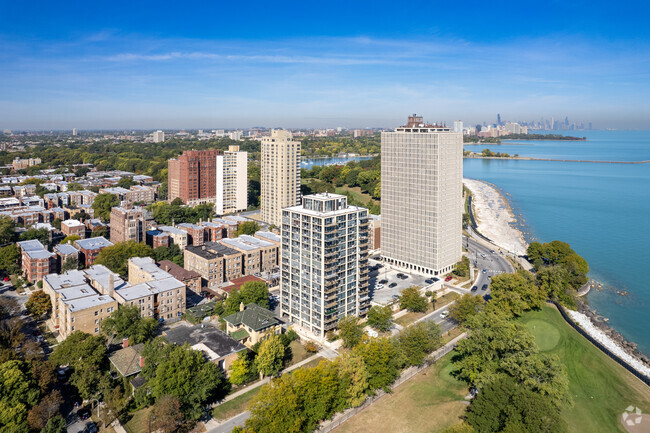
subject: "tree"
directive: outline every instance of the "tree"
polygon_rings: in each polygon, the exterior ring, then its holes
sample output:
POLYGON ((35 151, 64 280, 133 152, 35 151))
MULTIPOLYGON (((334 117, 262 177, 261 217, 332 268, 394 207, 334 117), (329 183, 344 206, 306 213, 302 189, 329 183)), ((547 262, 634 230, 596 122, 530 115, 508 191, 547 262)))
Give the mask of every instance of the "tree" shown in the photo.
POLYGON ((19 262, 21 255, 18 247, 15 243, 7 246, 0 248, 0 275, 5 276, 13 275, 20 273, 20 269, 19 262))
POLYGON ((420 294, 420 287, 412 286, 403 290, 402 291, 399 299, 400 301, 400 307, 409 311, 414 312, 426 312, 428 305, 428 301, 425 297, 420 294))
POLYGON ((136 257, 153 257, 153 251, 150 246, 132 241, 126 241, 102 249, 99 254, 95 262, 97 264, 101 264, 110 269, 110 270, 123 276, 127 276, 127 263, 129 258, 136 257))
POLYGON ((474 296, 470 294, 465 294, 454 303, 449 309, 449 313, 450 317, 460 324, 464 323, 469 319, 481 311, 484 307, 485 302, 481 296, 474 296))
POLYGON ((377 306, 372 306, 368 312, 367 319, 367 324, 372 327, 382 332, 388 331, 392 325, 392 308, 388 306, 383 307, 377 306))
POLYGON ((63 244, 74 244, 74 242, 81 239, 81 237, 77 235, 68 235, 60 242, 63 244))
POLYGON ((86 399, 91 398, 97 394, 99 390, 99 385, 103 372, 107 366, 106 347, 106 340, 104 336, 95 336, 78 331, 69 335, 67 338, 57 345, 54 351, 50 356, 50 360, 57 365, 69 365, 73 370, 69 380, 78 390, 81 396, 86 399))
POLYGON ((546 297, 544 293, 536 286, 534 276, 528 271, 521 270, 513 274, 500 274, 493 277, 491 285, 491 295, 493 299, 492 306, 503 311, 508 314, 514 316, 520 316, 526 311, 532 309, 539 309, 544 303, 546 297))
POLYGON ((65 419, 60 415, 55 415, 54 417, 50 418, 45 427, 42 429, 40 433, 67 433, 67 427, 65 419))
POLYGON ((530 432, 561 433, 567 431, 567 425, 560 415, 559 409, 543 397, 519 385, 512 378, 499 378, 485 385, 471 404, 467 412, 467 421, 476 431, 489 433, 496 432, 530 432))
POLYGON ((420 365, 424 362, 426 355, 438 348, 442 345, 442 340, 440 326, 431 321, 422 321, 407 327, 398 334, 396 338, 396 345, 398 350, 398 354, 402 359, 403 364, 407 366, 415 366, 420 365))
POLYGON ((157 326, 156 320, 151 317, 143 318, 140 314, 140 307, 133 305, 122 305, 101 323, 102 332, 107 335, 113 335, 120 339, 124 338, 128 338, 136 344, 144 342, 152 338, 157 326))
POLYGON ((72 182, 67 184, 67 191, 79 191, 84 190, 84 187, 80 184, 76 182, 72 182))
POLYGON ((285 351, 285 347, 282 343, 279 335, 273 335, 261 342, 255 363, 261 379, 265 376, 273 376, 279 373, 282 368, 285 351))
POLYGON ((87 167, 82 167, 84 166, 77 168, 74 173, 75 173, 75 177, 81 178, 82 177, 86 176, 86 174, 91 170, 87 167))
POLYGON ((449 427, 448 427, 441 432, 443 433, 474 433, 474 430, 472 426, 463 422, 456 424, 449 427))
POLYGON ((72 256, 67 258, 66 258, 61 267, 61 272, 63 273, 72 270, 77 270, 79 266, 79 262, 78 258, 72 256))
MULTIPOLYGON (((262 386, 259 392, 252 400, 249 406, 251 415, 246 422, 246 432, 267 433, 283 432, 290 433, 297 433, 307 430, 302 428, 306 420, 306 416, 303 411, 303 398, 295 385, 295 374, 273 379, 270 384, 262 386)), ((295 373, 300 375, 303 369, 299 369, 295 373)))
POLYGON ((247 221, 240 224, 239 225, 236 232, 236 236, 245 235, 253 235, 258 231, 259 231, 261 227, 260 226, 257 222, 253 221, 247 221))
MULTIPOLYGON (((149 386, 156 401, 167 395, 177 397, 181 404, 181 409, 188 419, 196 420, 203 415, 205 405, 224 395, 227 389, 227 382, 218 366, 212 362, 207 361, 202 352, 194 350, 186 344, 182 346, 169 345, 157 353, 161 357, 150 359, 146 354, 147 364, 151 361, 155 370, 154 376, 149 380, 149 386)), ((154 347, 159 343, 154 343, 150 347, 154 347)))
POLYGON ((8 432, 19 431, 27 431, 27 410, 33 406, 38 402, 40 391, 30 372, 29 364, 23 361, 15 360, 10 360, 0 364, 0 430, 8 432))
POLYGON ((104 237, 108 238, 110 235, 108 227, 104 225, 96 227, 91 233, 91 237, 104 237))
POLYGON ((110 220, 110 215, 112 207, 117 207, 120 203, 118 198, 115 194, 107 193, 103 193, 97 195, 94 200, 92 207, 94 211, 96 216, 100 218, 104 221, 110 220))
POLYGON ((355 407, 360 405, 366 400, 366 392, 370 390, 369 375, 362 356, 354 352, 346 354, 342 354, 335 361, 339 371, 338 373, 342 397, 345 401, 345 407, 355 407))
POLYGON ((399 373, 397 362, 397 354, 396 347, 389 338, 378 338, 367 340, 354 348, 354 352, 359 354, 363 359, 369 375, 369 385, 371 389, 388 389, 388 386, 398 377, 399 373))
POLYGON ((267 284, 260 281, 250 281, 243 284, 241 288, 242 289, 233 291, 227 297, 224 304, 225 310, 223 314, 225 316, 233 314, 240 310, 240 305, 242 302, 246 305, 250 303, 255 303, 265 308, 269 307, 268 301, 269 295, 267 284))
POLYGON ((134 182, 132 178, 127 177, 123 177, 118 181, 117 186, 120 187, 127 189, 136 184, 136 182, 134 182))
POLYGON ((253 369, 252 363, 249 358, 247 351, 243 351, 239 353, 237 360, 233 361, 233 362, 229 368, 230 374, 229 381, 234 385, 240 385, 246 383, 251 380, 251 373, 253 369))
POLYGON ((180 249, 178 245, 172 244, 167 247, 163 246, 155 248, 153 251, 154 257, 157 262, 160 262, 164 260, 168 260, 182 267, 184 266, 183 257, 183 253, 180 249))
POLYGON ((465 277, 469 277, 470 266, 470 262, 468 257, 466 256, 462 256, 461 260, 457 263, 455 264, 454 269, 452 273, 458 276, 465 277))
POLYGON ((49 420, 59 413, 59 409, 63 401, 59 390, 54 390, 43 397, 40 402, 29 411, 27 417, 27 421, 30 427, 34 430, 39 430, 44 429, 47 425, 49 420))
POLYGON ((153 407, 151 415, 152 420, 151 424, 155 432, 156 431, 161 431, 164 433, 173 433, 178 431, 183 419, 183 413, 181 410, 181 403, 178 398, 170 395, 165 395, 157 400, 153 407))
POLYGON ((0 244, 5 244, 14 241, 16 236, 15 229, 15 224, 13 220, 9 217, 5 215, 0 215, 0 244))
POLYGON ((49 243, 49 232, 46 228, 36 229, 31 228, 22 233, 19 237, 20 241, 30 240, 34 239, 39 240, 43 244, 47 246, 49 243))
POLYGON ((51 303, 50 296, 42 290, 34 291, 26 303, 25 306, 29 313, 37 317, 39 317, 45 314, 50 311, 51 307, 51 303))
POLYGON ((338 323, 339 335, 343 342, 343 347, 350 348, 357 346, 361 342, 363 335, 363 326, 359 322, 358 316, 347 316, 341 319, 340 319, 338 323))

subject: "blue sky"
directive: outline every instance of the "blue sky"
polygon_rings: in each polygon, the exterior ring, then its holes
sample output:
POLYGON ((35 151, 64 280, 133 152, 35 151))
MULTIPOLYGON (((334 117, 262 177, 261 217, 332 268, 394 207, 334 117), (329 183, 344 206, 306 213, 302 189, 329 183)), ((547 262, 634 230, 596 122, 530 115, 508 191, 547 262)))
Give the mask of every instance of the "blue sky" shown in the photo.
POLYGON ((649 6, 644 2, 496 2, 393 2, 294 2, 200 2, 132 1, 128 2, 50 1, 23 2, 0 0, 0 128, 20 129, 171 128, 231 128, 257 126, 308 127, 342 127, 396 126, 411 112, 422 113, 428 121, 494 121, 497 112, 511 121, 550 118, 589 121, 602 128, 650 128, 650 45, 649 6))

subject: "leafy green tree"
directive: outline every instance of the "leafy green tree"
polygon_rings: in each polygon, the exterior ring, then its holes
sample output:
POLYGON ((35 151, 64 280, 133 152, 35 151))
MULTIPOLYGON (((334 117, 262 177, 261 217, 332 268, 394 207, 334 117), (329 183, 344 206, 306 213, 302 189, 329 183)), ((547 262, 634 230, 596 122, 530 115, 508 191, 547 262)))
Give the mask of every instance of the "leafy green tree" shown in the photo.
MULTIPOLYGON (((308 430, 302 428, 306 421, 306 417, 303 411, 303 400, 295 383, 295 378, 293 374, 274 379, 269 384, 262 386, 258 394, 253 398, 249 407, 251 415, 246 422, 246 432, 267 433, 283 432, 290 433, 297 433, 308 430)), ((300 373, 304 369, 300 369, 295 372, 300 373)))
POLYGON ((75 176, 78 177, 83 177, 91 170, 87 167, 80 167, 75 170, 75 176))
POLYGON ((35 239, 40 241, 43 245, 48 246, 50 238, 49 237, 49 232, 46 228, 36 229, 31 228, 22 233, 19 238, 21 242, 22 241, 35 239))
POLYGON ((362 340, 364 334, 363 331, 363 327, 360 323, 358 317, 354 316, 346 316, 338 321, 338 325, 339 335, 343 342, 343 347, 350 348, 357 346, 362 340))
POLYGON ((153 251, 150 246, 132 241, 126 241, 102 249, 99 254, 95 262, 97 264, 102 264, 112 271, 123 276, 127 276, 128 259, 135 257, 153 257, 154 255, 153 251))
POLYGON ((557 265, 552 266, 546 266, 539 269, 536 273, 536 281, 539 288, 549 299, 559 302, 566 306, 575 308, 576 302, 576 291, 569 281, 571 277, 568 271, 564 267, 557 265))
POLYGON ((463 422, 456 424, 449 427, 448 427, 441 432, 443 433, 473 433, 475 432, 472 426, 463 422))
POLYGON ((380 331, 385 332, 389 330, 392 325, 392 317, 393 315, 392 308, 388 306, 383 307, 377 306, 372 306, 368 312, 367 317, 367 324, 372 327, 380 331))
POLYGON ((32 407, 27 416, 27 422, 32 430, 43 430, 47 425, 49 420, 56 415, 58 415, 60 407, 63 402, 60 391, 58 390, 54 390, 43 396, 43 397, 38 404, 32 407))
POLYGON ((14 275, 20 273, 20 268, 19 263, 20 257, 20 252, 18 247, 15 243, 7 246, 0 248, 0 275, 5 276, 14 275))
POLYGON ((91 398, 97 394, 102 376, 107 367, 107 356, 106 341, 105 337, 100 335, 96 336, 77 331, 69 335, 67 338, 57 345, 50 357, 50 360, 57 365, 69 365, 73 370, 69 381, 76 387, 83 398, 91 398))
POLYGON ((250 303, 255 303, 265 308, 269 307, 268 301, 269 297, 268 287, 265 282, 257 281, 250 281, 243 284, 241 288, 242 289, 233 291, 229 294, 225 301, 224 308, 225 306, 224 316, 227 316, 240 310, 240 304, 243 302, 246 306, 250 303))
POLYGON ((43 291, 39 290, 32 293, 29 298, 25 305, 26 308, 30 313, 38 318, 49 312, 51 309, 51 303, 50 296, 43 291))
POLYGON ((428 302, 427 298, 420 294, 420 287, 412 286, 403 290, 402 291, 399 299, 400 301, 400 307, 409 311, 414 312, 426 312, 428 307, 428 302))
POLYGON ((371 389, 388 389, 388 386, 395 381, 399 374, 397 359, 397 351, 396 347, 389 338, 374 338, 366 341, 354 348, 354 352, 359 354, 363 359, 369 375, 369 385, 371 389))
POLYGON ((60 415, 56 415, 49 419, 46 426, 39 433, 67 433, 67 427, 65 419, 60 415))
POLYGON ((81 184, 74 182, 72 182, 67 184, 67 191, 79 191, 84 190, 84 188, 81 184))
POLYGON ((404 365, 408 366, 415 365, 421 365, 424 361, 427 355, 438 348, 442 345, 442 340, 440 326, 431 321, 422 321, 407 327, 396 336, 396 344, 398 353, 404 365))
POLYGON ((461 260, 457 263, 455 264, 454 269, 452 272, 454 274, 461 277, 469 277, 470 268, 470 264, 469 259, 467 256, 462 256, 461 260))
POLYGON ((77 270, 79 266, 79 262, 78 258, 72 256, 67 258, 66 259, 61 266, 61 272, 63 273, 72 270, 77 270))
POLYGON ((449 309, 449 313, 450 317, 460 324, 464 323, 469 319, 483 310, 485 302, 481 296, 474 296, 470 294, 465 294, 454 303, 449 309))
POLYGON ((74 244, 74 242, 81 239, 81 237, 77 235, 68 235, 60 242, 63 244, 74 244))
POLYGON ((261 227, 260 226, 257 222, 253 221, 247 221, 240 224, 239 225, 236 232, 236 236, 245 235, 253 235, 258 231, 259 231, 261 227))
POLYGON ((345 407, 355 407, 360 405, 366 400, 366 394, 370 389, 369 374, 362 356, 355 352, 341 355, 334 361, 339 370, 338 374, 339 380, 340 393, 345 401, 345 407))
POLYGON ((5 215, 0 215, 0 244, 5 244, 14 241, 16 236, 15 229, 15 224, 13 220, 9 217, 5 215))
POLYGON ((61 230, 61 226, 62 220, 59 218, 55 218, 52 222, 52 224, 51 225, 58 230, 61 230))
POLYGON ((240 385, 246 383, 251 380, 251 373, 253 370, 252 362, 250 360, 247 352, 242 350, 239 354, 237 359, 233 362, 229 368, 230 373, 229 380, 233 385, 240 385))
POLYGON ((118 198, 115 194, 107 193, 103 193, 97 195, 94 200, 92 207, 94 211, 96 216, 100 218, 104 221, 110 220, 110 215, 112 207, 117 207, 120 203, 118 198))
POLYGON ((493 299, 491 303, 494 308, 500 309, 509 315, 514 316, 520 316, 526 311, 533 309, 539 309, 543 305, 546 298, 545 294, 537 287, 533 275, 527 271, 521 270, 513 274, 500 274, 493 277, 491 285, 491 295, 493 299))
POLYGON ((279 336, 277 335, 273 335, 261 342, 255 363, 261 379, 265 376, 273 376, 279 373, 282 368, 285 352, 285 348, 279 336))
POLYGON ((123 177, 118 181, 117 186, 120 187, 127 189, 136 184, 132 179, 132 178, 127 177, 123 177))
POLYGON ((10 360, 0 364, 0 431, 12 432, 13 431, 27 431, 27 411, 38 402, 40 391, 30 372, 29 364, 23 361, 15 360, 10 360))
MULTIPOLYGON (((187 345, 181 346, 172 346, 164 351, 164 356, 156 360, 157 364, 152 362, 155 367, 155 374, 149 381, 149 386, 154 397, 158 400, 165 396, 177 397, 181 404, 181 409, 188 419, 196 420, 204 414, 204 406, 214 401, 221 396, 225 395, 227 384, 222 372, 217 365, 206 360, 202 352, 194 350, 187 345)), ((148 365, 150 359, 146 357, 148 365)))
POLYGON ((157 323, 155 319, 151 317, 143 318, 140 314, 140 307, 133 305, 122 305, 101 323, 102 332, 109 336, 114 336, 120 339, 124 338, 128 338, 136 344, 144 342, 152 338, 157 327, 157 323))
POLYGON ((153 251, 154 257, 157 262, 160 262, 164 260, 168 260, 180 266, 184 266, 183 257, 183 253, 180 249, 177 244, 172 244, 167 247, 164 246, 156 248, 153 251))
POLYGON ((467 421, 476 431, 490 433, 495 432, 531 432, 562 433, 567 431, 567 424, 560 415, 559 409, 542 396, 531 391, 519 385, 512 378, 500 378, 485 385, 481 390, 470 406, 467 413, 467 421))

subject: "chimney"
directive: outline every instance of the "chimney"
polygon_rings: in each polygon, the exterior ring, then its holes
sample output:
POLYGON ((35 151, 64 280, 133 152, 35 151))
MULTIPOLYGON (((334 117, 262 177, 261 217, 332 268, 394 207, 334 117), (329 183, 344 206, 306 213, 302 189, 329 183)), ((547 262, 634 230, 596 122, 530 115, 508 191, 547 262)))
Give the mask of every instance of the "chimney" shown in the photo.
POLYGON ((145 366, 145 358, 141 355, 140 354, 139 360, 139 364, 140 368, 144 368, 145 366))
POLYGON ((114 298, 115 295, 114 290, 114 275, 112 271, 111 271, 108 276, 107 295, 113 298, 114 298))
POLYGON ((123 338, 122 347, 125 348, 129 347, 129 339, 127 338, 123 338))
POLYGON ((244 311, 245 310, 245 306, 243 302, 240 302, 240 311, 244 311))

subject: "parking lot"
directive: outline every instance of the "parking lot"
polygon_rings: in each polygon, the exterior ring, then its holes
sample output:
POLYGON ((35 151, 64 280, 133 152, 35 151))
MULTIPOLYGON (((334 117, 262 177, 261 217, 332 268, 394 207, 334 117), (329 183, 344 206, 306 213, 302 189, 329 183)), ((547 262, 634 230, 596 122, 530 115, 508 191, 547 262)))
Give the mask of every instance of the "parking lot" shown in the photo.
MULTIPOLYGON (((403 289, 413 286, 425 287, 431 285, 425 281, 433 278, 433 277, 396 270, 391 268, 377 260, 370 259, 368 264, 372 267, 382 263, 382 267, 377 270, 371 270, 370 275, 370 288, 372 301, 378 304, 385 305, 393 301, 395 296, 399 295, 403 289), (405 275, 409 278, 401 279, 396 276, 401 273, 405 275)), ((433 284, 435 289, 441 287, 442 279, 433 284)))

